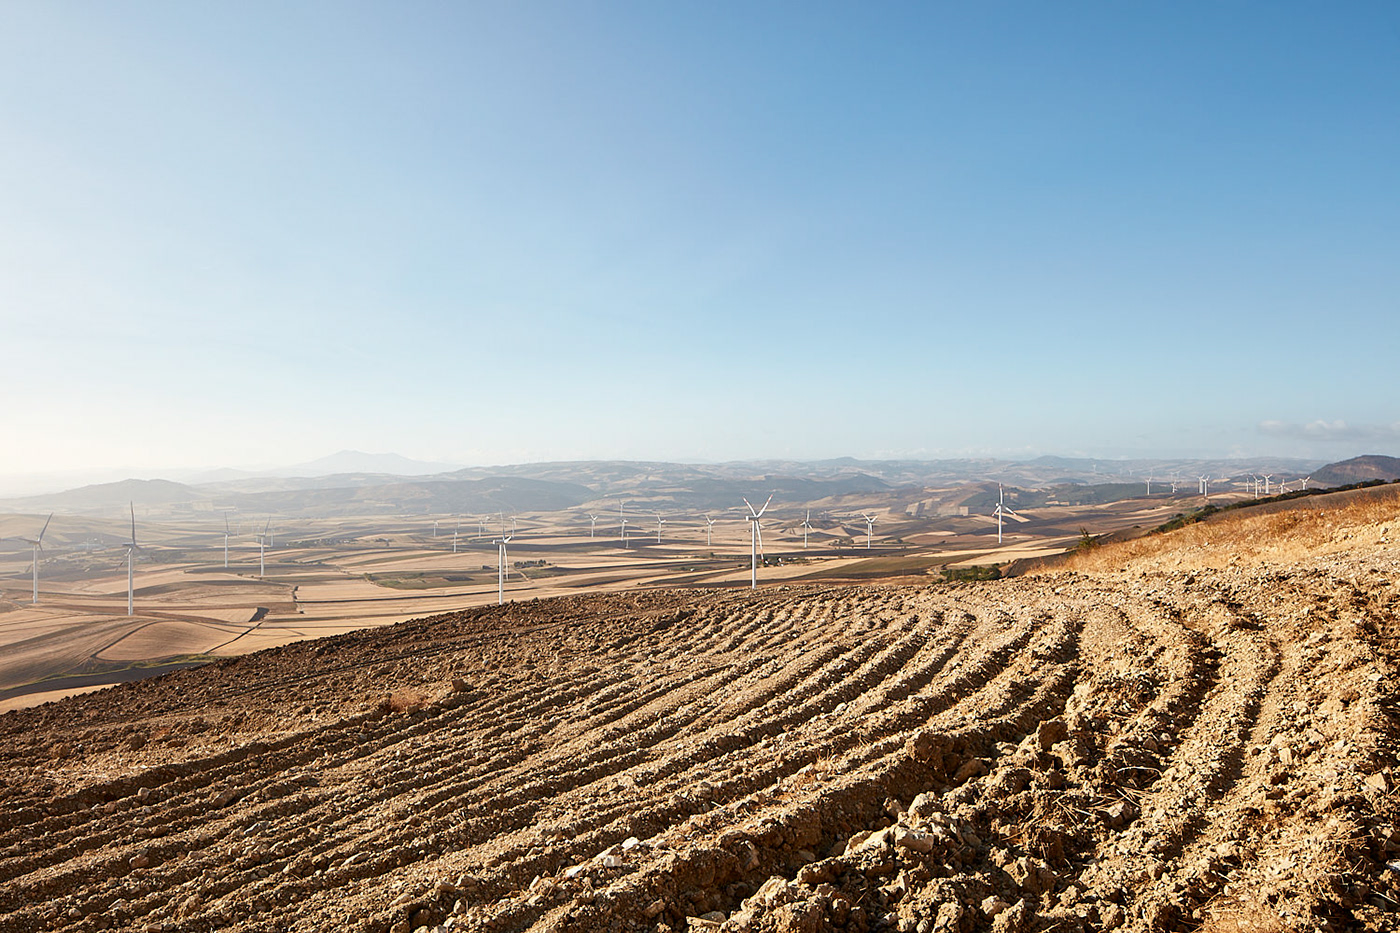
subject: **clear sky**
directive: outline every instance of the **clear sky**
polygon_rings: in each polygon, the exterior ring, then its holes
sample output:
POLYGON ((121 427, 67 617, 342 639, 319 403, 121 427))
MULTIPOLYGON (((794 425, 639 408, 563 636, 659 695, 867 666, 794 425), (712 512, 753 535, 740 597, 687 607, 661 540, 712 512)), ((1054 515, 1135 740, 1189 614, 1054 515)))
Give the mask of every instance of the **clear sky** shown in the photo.
POLYGON ((107 467, 245 466, 297 462, 346 447, 469 464, 584 458, 702 459, 1004 455, 1187 456, 1400 454, 1400 3, 1226 3, 252 2, 220 3, 5 0, 0 22, 0 474, 107 467))

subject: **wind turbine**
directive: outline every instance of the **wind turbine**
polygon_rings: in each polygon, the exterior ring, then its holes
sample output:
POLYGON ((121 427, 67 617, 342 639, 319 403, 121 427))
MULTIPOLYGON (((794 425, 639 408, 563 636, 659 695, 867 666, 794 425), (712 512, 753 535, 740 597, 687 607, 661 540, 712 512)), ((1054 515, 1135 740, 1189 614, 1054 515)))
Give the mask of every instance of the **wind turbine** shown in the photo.
POLYGON ((270 521, 270 515, 263 534, 254 534, 258 540, 260 551, 260 567, 259 578, 263 578, 265 571, 265 546, 269 537, 270 521))
POLYGON ((1266 496, 1270 495, 1271 487, 1271 481, 1273 474, 1264 474, 1264 493, 1266 496))
POLYGON ((478 522, 479 528, 477 538, 479 539, 484 537, 485 525, 485 520, 479 517, 478 522))
POLYGON ((32 545, 32 565, 33 591, 32 604, 37 605, 39 601, 38 596, 38 567, 39 553, 42 549, 42 539, 52 517, 52 511, 45 522, 41 531, 36 539, 21 538, 17 539, 32 545))
POLYGON ((452 541, 452 547, 454 555, 458 550, 458 535, 460 528, 460 518, 456 523, 454 530, 452 541))
POLYGON ((808 545, 808 534, 812 527, 810 523, 810 510, 807 510, 805 518, 801 525, 804 533, 804 549, 806 549, 808 545))
POLYGON ((438 536, 438 530, 439 520, 433 520, 433 537, 436 539, 438 536))
POLYGON ((596 522, 599 516, 595 514, 590 513, 590 540, 596 537, 596 522))
POLYGON ((712 531, 715 520, 707 514, 705 517, 707 524, 707 548, 712 547, 712 531))
POLYGON ((134 516, 134 503, 129 503, 131 518, 131 540, 122 544, 128 548, 127 554, 128 568, 128 616, 134 615, 134 552, 139 549, 136 540, 134 516))
POLYGON ((1003 540, 1003 518, 1005 515, 1018 516, 1015 512, 1004 505, 1004 492, 1000 483, 999 486, 999 499, 994 511, 997 520, 998 536, 998 544, 1000 545, 1003 540))
POLYGON ((1305 477, 1302 481, 1301 489, 1306 490, 1308 482, 1309 482, 1311 477, 1309 476, 1305 477))
POLYGON ((624 512, 625 501, 620 500, 619 505, 620 527, 620 540, 623 547, 627 547, 626 527, 627 523, 624 512))
POLYGON ((867 524, 867 549, 871 549, 871 543, 873 539, 873 526, 875 523, 875 516, 862 513, 862 516, 865 520, 867 524))
POLYGON ((224 568, 227 569, 229 565, 229 543, 230 531, 228 517, 226 511, 224 515, 225 519, 224 552, 224 568))
POLYGON ((515 519, 512 520, 512 531, 510 535, 505 535, 503 515, 501 519, 502 537, 498 540, 499 550, 498 587, 498 605, 504 602, 503 594, 507 560, 507 550, 506 546, 513 538, 515 530, 515 519))
POLYGON ((662 542, 662 527, 665 521, 661 516, 661 512, 656 512, 657 520, 657 543, 659 546, 662 542))
POLYGON ((1149 496, 1151 495, 1151 484, 1153 477, 1150 473, 1146 480, 1146 495, 1149 496))
POLYGON ((759 545, 761 538, 761 526, 760 519, 771 502, 774 495, 770 494, 764 506, 756 511, 745 497, 741 497, 750 511, 750 521, 752 526, 751 533, 752 569, 751 588, 756 590, 757 580, 757 560, 759 545))

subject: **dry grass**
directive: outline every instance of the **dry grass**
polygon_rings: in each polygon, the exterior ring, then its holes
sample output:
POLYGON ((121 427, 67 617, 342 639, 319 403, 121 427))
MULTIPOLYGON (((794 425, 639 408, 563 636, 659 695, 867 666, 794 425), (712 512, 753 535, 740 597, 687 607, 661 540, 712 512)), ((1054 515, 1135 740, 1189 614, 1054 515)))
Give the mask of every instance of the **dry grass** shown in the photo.
POLYGON ((1173 569, 1222 568, 1231 564, 1285 564, 1312 556, 1368 546, 1387 546, 1400 538, 1400 496, 1380 500, 1368 499, 1330 508, 1300 508, 1254 515, 1245 512, 1187 526, 1173 532, 1102 546, 1073 555, 1064 568, 1084 572, 1113 572, 1131 566, 1135 569, 1173 569))
POLYGON ((1236 905, 1220 916, 1208 919, 1199 928, 1198 933, 1289 933, 1293 929, 1285 923, 1274 910, 1261 906, 1245 907, 1236 905))

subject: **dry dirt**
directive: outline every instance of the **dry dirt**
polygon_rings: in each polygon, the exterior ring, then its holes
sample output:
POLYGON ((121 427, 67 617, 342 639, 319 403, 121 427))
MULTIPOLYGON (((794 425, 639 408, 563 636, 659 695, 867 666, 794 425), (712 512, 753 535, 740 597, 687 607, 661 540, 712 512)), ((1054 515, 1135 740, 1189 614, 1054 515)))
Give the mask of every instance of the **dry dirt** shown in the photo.
POLYGON ((1176 568, 1158 552, 1145 569, 1053 573, 985 584, 764 589, 756 593, 674 591, 568 597, 481 608, 284 647, 0 716, 0 930, 365 930, 790 931, 1389 930, 1400 915, 1396 615, 1400 560, 1386 543, 1274 561, 1176 568))

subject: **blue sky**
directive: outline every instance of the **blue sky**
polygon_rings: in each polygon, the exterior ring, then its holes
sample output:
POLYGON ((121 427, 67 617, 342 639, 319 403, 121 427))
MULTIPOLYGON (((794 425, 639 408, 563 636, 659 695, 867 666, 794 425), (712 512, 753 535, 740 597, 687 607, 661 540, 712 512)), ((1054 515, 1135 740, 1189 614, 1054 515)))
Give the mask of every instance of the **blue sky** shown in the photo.
POLYGON ((0 393, 0 473, 288 463, 351 447, 468 464, 575 458, 725 459, 1065 454, 1163 456, 1400 454, 1395 365, 1400 325, 1400 8, 1393 4, 825 3, 11 3, 0 6, 0 393))

